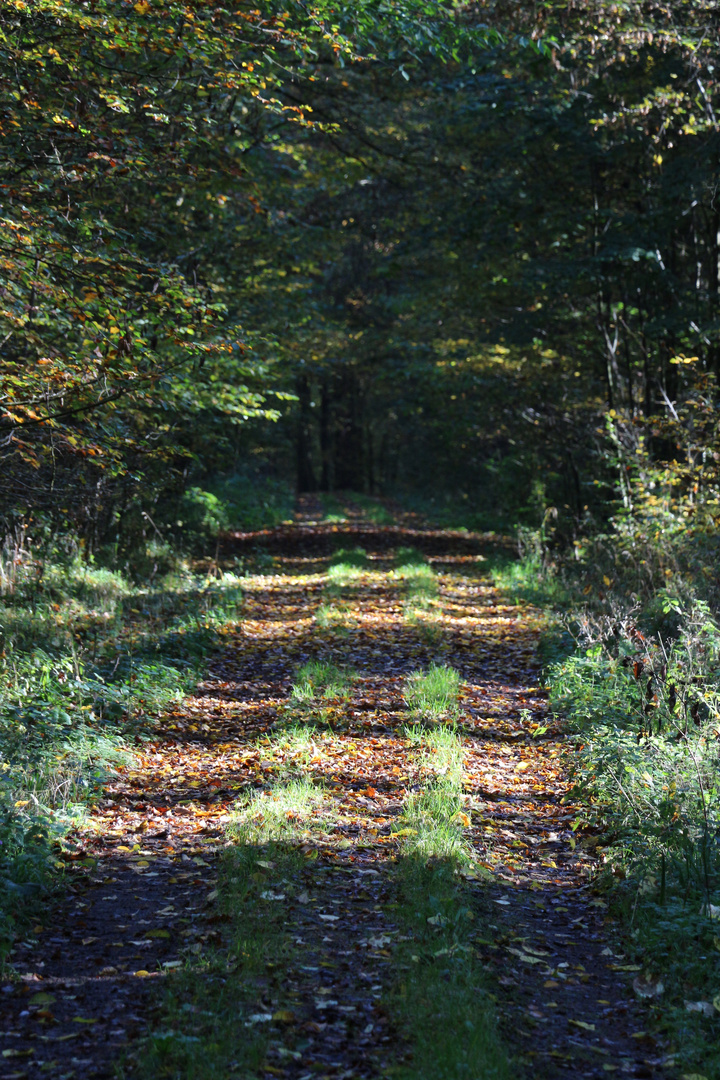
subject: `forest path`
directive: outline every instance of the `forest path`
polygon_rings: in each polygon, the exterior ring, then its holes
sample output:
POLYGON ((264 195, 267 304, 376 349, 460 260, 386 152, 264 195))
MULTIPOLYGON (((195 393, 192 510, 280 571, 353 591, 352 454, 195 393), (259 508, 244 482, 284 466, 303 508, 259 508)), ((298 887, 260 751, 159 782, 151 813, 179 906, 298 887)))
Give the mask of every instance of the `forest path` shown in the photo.
POLYGON ((478 912, 475 945, 491 974, 512 1052, 531 1076, 659 1076, 659 1059, 628 984, 633 974, 607 938, 605 904, 589 890, 594 858, 571 831, 576 810, 567 803, 563 755, 569 743, 548 724, 535 651, 540 622, 534 614, 499 599, 484 569, 488 543, 466 534, 349 522, 328 525, 314 520, 312 502, 298 524, 229 540, 228 554, 247 561, 242 621, 229 629, 206 678, 118 778, 80 836, 89 865, 75 877, 70 893, 10 958, 16 974, 0 995, 4 1077, 109 1077, 123 1060, 128 1076, 143 1073, 143 1037, 157 1025, 158 987, 214 944, 224 949, 223 922, 215 907, 216 857, 227 845, 227 825, 234 806, 251 792, 268 791, 298 762, 298 746, 277 737, 298 712, 290 696, 299 669, 309 661, 325 661, 353 674, 346 693, 307 704, 319 724, 302 769, 325 792, 321 824, 301 838, 306 865, 295 880, 273 881, 273 863, 259 863, 267 909, 282 907, 285 932, 300 947, 301 963, 259 982, 247 1026, 268 1020, 289 1034, 271 1041, 257 1076, 356 1078, 386 1076, 408 1054, 384 997, 395 976, 393 955, 401 936, 388 903, 388 869, 403 845, 400 814, 422 777, 407 734, 406 677, 435 663, 452 665, 460 674, 458 732, 462 739, 467 840, 477 859, 469 884, 478 912), (414 548, 433 569, 437 595, 415 608, 397 571, 398 549, 414 548), (336 549, 363 551, 364 565, 331 583, 327 569, 336 549), (303 1032, 302 1050, 294 1050, 290 1028, 303 1032))

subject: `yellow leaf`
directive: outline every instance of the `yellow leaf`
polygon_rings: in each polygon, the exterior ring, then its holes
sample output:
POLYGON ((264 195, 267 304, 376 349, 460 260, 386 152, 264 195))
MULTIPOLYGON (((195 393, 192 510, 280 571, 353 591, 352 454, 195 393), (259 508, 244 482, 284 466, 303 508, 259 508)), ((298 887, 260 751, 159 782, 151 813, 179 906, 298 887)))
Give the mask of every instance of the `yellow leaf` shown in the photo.
POLYGON ((591 1023, 570 1019, 569 1024, 584 1030, 591 1031, 595 1031, 595 1025, 591 1023))
POLYGON ((471 827, 471 820, 469 816, 463 812, 458 812, 457 819, 461 822, 464 827, 471 827))
POLYGON ((170 932, 166 929, 156 929, 148 931, 145 935, 145 938, 170 938, 170 932))
POLYGON ((30 998, 30 1003, 34 1005, 44 1006, 47 1005, 52 1004, 56 1001, 56 997, 52 994, 47 992, 38 992, 30 998))
POLYGON ((146 0, 139 0, 134 6, 134 10, 140 15, 145 15, 150 8, 150 3, 146 0))
POLYGON ((150 972, 144 969, 140 969, 133 974, 138 977, 142 977, 149 976, 150 972))
POLYGON ((96 1018, 86 1018, 77 1016, 73 1018, 73 1022, 77 1023, 84 1024, 92 1025, 98 1022, 96 1018))
POLYGON ((283 1023, 292 1023, 296 1018, 294 1012, 287 1010, 278 1010, 272 1017, 273 1021, 283 1023))
POLYGON ((603 575, 603 581, 606 587, 610 587, 612 583, 610 578, 606 575, 603 575))

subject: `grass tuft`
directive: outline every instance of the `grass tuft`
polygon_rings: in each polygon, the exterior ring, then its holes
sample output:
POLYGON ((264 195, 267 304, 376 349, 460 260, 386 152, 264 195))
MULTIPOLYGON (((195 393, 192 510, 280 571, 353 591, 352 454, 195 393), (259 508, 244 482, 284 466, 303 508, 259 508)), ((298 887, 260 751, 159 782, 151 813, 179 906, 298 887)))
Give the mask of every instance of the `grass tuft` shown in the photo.
POLYGON ((452 720, 457 716, 458 710, 459 674, 448 665, 433 665, 425 672, 416 672, 410 675, 405 685, 405 698, 409 708, 418 720, 429 720, 433 721, 452 720))
POLYGON ((364 550, 360 547, 349 550, 341 549, 333 555, 328 570, 328 582, 327 591, 329 595, 336 595, 346 587, 356 584, 369 567, 367 556, 364 550))
POLYGON ((295 703, 302 704, 313 702, 319 697, 327 699, 347 698, 349 695, 352 676, 330 662, 318 660, 307 662, 299 671, 297 681, 292 687, 291 698, 295 703))
POLYGON ((410 732, 410 740, 418 752, 417 760, 426 783, 424 789, 410 795, 406 801, 401 818, 401 831, 404 835, 403 849, 406 855, 427 859, 452 859, 459 863, 467 864, 472 861, 471 850, 464 837, 467 818, 463 811, 462 785, 463 777, 463 755, 461 743, 456 733, 446 726, 428 731, 410 732))
POLYGON ((323 803, 323 792, 306 779, 295 779, 275 786, 268 792, 253 793, 235 816, 229 827, 230 834, 243 844, 261 844, 273 841, 288 841, 314 828, 320 828, 324 823, 318 812, 323 803))

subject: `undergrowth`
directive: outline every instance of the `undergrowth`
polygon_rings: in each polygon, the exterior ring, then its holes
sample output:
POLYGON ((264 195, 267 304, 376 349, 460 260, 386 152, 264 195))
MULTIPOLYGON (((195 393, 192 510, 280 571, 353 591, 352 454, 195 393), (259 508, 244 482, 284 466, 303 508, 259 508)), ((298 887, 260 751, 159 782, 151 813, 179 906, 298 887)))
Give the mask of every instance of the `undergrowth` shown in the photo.
POLYGON ((577 540, 570 552, 551 546, 548 531, 521 536, 521 557, 512 569, 499 568, 495 581, 515 598, 544 606, 549 614, 542 653, 552 709, 572 738, 567 760, 575 784, 573 796, 584 807, 575 824, 597 850, 599 870, 595 886, 605 891, 626 935, 628 951, 642 969, 646 1000, 683 1071, 719 1080, 720 1056, 715 1048, 714 1028, 720 982, 716 960, 720 889, 720 595, 716 585, 716 542, 708 530, 687 528, 688 514, 652 493, 632 501, 626 491, 626 507, 605 527, 577 540))
POLYGON ((119 573, 85 564, 78 559, 41 562, 23 554, 2 576, 0 599, 0 795, 0 958, 6 954, 18 924, 32 914, 35 900, 49 887, 62 869, 68 830, 99 797, 112 772, 132 759, 132 747, 150 735, 163 712, 195 685, 205 657, 216 646, 219 629, 237 616, 242 596, 240 580, 231 575, 209 580, 182 568, 151 584, 138 585, 119 573))

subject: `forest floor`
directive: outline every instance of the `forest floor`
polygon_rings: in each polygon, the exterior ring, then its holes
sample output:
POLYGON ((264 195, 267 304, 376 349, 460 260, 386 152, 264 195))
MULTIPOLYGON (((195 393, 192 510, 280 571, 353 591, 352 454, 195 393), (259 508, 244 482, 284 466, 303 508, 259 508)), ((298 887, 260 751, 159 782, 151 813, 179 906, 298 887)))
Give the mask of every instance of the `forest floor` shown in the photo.
MULTIPOLYGON (((661 1076, 662 1057, 632 991, 633 967, 622 955, 604 899, 593 891, 593 838, 571 827, 582 812, 568 798, 567 762, 574 741, 548 719, 536 653, 540 615, 502 601, 485 569, 493 541, 473 535, 353 520, 324 524, 310 499, 295 525, 227 540, 227 556, 247 560, 242 619, 227 628, 205 679, 117 776, 79 834, 82 855, 63 895, 12 953, 0 996, 2 1076, 55 1078, 142 1075, 150 1045, 157 1061, 158 1029, 166 1022, 165 990, 207 956, 227 949, 227 916, 218 907, 218 866, 229 845, 228 822, 250 792, 271 791, 290 751, 277 736, 293 707, 291 692, 302 664, 319 659, 353 673, 345 696, 326 696, 304 770, 323 789, 323 825, 302 835, 300 867, 275 882, 273 859, 257 860, 262 902, 269 911, 282 911, 282 931, 294 946, 275 972, 254 981, 244 1003, 244 1029, 273 1031, 253 1074, 259 1077, 384 1077, 413 1062, 412 1030, 394 1014, 399 952, 412 964, 412 934, 404 932, 391 877, 404 843, 403 808, 420 782, 404 693, 407 676, 434 663, 451 665, 461 675, 456 728, 463 751, 464 840, 473 854, 462 879, 474 913, 470 946, 481 962, 516 1076, 661 1076), (401 547, 417 549, 435 573, 436 595, 424 608, 412 611, 394 554, 401 547), (339 547, 364 550, 368 563, 331 595, 328 591, 328 564, 339 547)), ((185 1037, 191 1040, 196 1006, 189 1005, 185 1037)))

